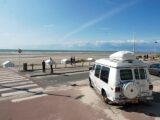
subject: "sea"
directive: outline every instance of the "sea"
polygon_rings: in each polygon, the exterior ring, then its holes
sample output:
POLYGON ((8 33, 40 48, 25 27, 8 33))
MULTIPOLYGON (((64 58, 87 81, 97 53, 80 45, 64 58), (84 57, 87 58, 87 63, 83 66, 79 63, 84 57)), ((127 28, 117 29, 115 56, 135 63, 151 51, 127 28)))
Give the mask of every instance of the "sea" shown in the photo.
MULTIPOLYGON (((22 53, 21 54, 28 54, 26 55, 33 54, 51 54, 55 53, 53 54, 68 53, 103 53, 106 54, 104 53, 108 54, 113 53, 118 51, 94 51, 80 50, 30 50, 22 49, 22 53)), ((12 55, 16 54, 20 54, 18 52, 18 49, 0 49, 0 55, 4 55, 8 54, 6 55, 12 54, 12 55)), ((136 53, 141 54, 154 54, 154 52, 149 52, 151 53, 145 52, 140 52, 136 51, 136 53)))
MULTIPOLYGON (((92 51, 78 50, 27 50, 23 49, 25 50, 22 49, 22 53, 20 54, 43 54, 41 53, 45 54, 45 53, 47 54, 52 53, 50 54, 55 53, 112 53, 115 51, 92 51)), ((0 54, 19 54, 18 51, 18 49, 0 49, 0 54)))

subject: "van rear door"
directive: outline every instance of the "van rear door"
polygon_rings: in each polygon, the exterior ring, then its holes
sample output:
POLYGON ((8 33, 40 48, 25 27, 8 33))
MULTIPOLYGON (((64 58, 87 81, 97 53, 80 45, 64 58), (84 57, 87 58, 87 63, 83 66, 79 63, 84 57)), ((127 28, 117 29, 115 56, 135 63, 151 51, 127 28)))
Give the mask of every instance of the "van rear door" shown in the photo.
POLYGON ((144 93, 142 92, 147 92, 149 89, 149 83, 147 79, 148 79, 147 70, 146 68, 135 68, 134 71, 135 82, 139 85, 140 89, 140 92, 144 93))

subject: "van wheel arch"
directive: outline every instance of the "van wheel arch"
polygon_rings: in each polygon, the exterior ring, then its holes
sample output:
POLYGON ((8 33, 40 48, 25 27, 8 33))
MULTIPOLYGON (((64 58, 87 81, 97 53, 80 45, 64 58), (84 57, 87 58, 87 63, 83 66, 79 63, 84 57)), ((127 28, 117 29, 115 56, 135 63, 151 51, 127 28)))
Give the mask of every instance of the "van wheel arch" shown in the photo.
POLYGON ((93 87, 93 86, 90 76, 89 78, 89 84, 92 89, 93 87))
POLYGON ((105 103, 108 103, 108 100, 106 92, 102 87, 101 93, 103 100, 105 103))
POLYGON ((159 78, 160 76, 160 71, 158 74, 159 78))

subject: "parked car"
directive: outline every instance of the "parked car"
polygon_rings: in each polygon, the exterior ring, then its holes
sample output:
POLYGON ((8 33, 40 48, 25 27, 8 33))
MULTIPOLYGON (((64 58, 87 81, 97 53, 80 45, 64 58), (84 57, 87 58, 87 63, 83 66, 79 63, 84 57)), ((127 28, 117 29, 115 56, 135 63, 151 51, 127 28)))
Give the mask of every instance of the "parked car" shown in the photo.
POLYGON ((153 63, 155 64, 151 64, 149 67, 149 72, 150 74, 160 76, 160 63, 153 63))
POLYGON ((90 67, 89 78, 89 82, 91 87, 95 88, 102 97, 106 103, 111 102, 120 104, 124 104, 128 102, 133 103, 137 103, 141 101, 146 101, 153 100, 152 92, 153 88, 153 86, 150 79, 149 78, 149 74, 148 69, 146 64, 139 60, 137 60, 133 53, 128 51, 122 51, 111 54, 109 59, 100 59, 95 61, 95 63, 91 69, 90 67))

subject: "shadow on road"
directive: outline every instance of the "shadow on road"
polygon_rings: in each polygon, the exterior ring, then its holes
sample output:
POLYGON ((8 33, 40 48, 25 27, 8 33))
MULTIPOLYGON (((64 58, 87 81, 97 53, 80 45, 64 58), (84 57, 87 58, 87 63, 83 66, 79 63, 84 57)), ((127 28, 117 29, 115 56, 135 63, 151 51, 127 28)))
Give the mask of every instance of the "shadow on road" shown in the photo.
POLYGON ((120 106, 122 107, 118 108, 127 112, 128 112, 143 113, 148 116, 155 117, 160 117, 160 109, 159 111, 160 105, 160 93, 158 92, 153 92, 154 100, 151 102, 146 103, 132 104, 128 104, 124 106, 120 106))

